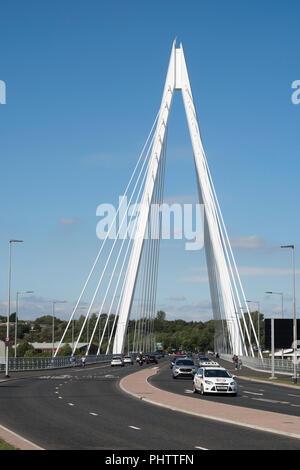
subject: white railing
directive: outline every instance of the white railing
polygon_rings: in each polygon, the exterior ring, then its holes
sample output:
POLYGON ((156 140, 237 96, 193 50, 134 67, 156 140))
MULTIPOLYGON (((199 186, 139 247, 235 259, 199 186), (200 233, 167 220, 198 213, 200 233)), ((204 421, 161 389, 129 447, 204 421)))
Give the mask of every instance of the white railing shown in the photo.
MULTIPOLYGON (((272 358, 262 358, 246 357, 242 356, 240 358, 242 362, 243 366, 245 366, 254 369, 272 372, 272 358)), ((274 359, 274 365, 275 371, 280 372, 284 372, 289 374, 293 374, 293 360, 281 359, 274 359)), ((227 361, 232 362, 232 355, 222 353, 220 356, 223 359, 227 361)), ((300 364, 298 361, 297 368, 297 373, 300 373, 300 364)))
MULTIPOLYGON (((58 356, 54 358, 52 357, 26 357, 9 358, 9 371, 27 371, 48 369, 56 369, 73 367, 70 356, 58 356)), ((91 364, 105 362, 110 362, 112 355, 107 355, 103 354, 101 355, 92 355, 86 356, 86 364, 91 364)), ((76 366, 80 365, 80 360, 82 356, 76 356, 76 366)), ((0 372, 5 372, 5 364, 0 364, 0 372)))

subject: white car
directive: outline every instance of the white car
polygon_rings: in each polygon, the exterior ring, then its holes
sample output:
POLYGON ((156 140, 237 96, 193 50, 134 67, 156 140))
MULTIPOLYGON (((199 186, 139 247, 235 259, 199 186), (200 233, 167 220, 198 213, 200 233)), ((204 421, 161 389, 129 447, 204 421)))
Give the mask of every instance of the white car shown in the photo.
POLYGON ((207 393, 215 393, 230 394, 236 397, 237 391, 237 384, 235 380, 235 376, 232 376, 225 368, 219 367, 203 367, 198 369, 198 370, 194 377, 193 392, 198 393, 200 392, 203 396, 207 393))
POLYGON ((199 365, 201 368, 206 367, 212 367, 217 368, 215 367, 220 367, 220 366, 217 362, 213 361, 202 361, 200 362, 199 360, 199 365))
POLYGON ((128 355, 126 355, 123 360, 124 360, 124 364, 129 364, 133 365, 133 361, 132 356, 128 355))
POLYGON ((115 356, 117 357, 113 357, 111 361, 111 367, 115 366, 119 366, 124 367, 124 362, 122 357, 120 356, 115 356))

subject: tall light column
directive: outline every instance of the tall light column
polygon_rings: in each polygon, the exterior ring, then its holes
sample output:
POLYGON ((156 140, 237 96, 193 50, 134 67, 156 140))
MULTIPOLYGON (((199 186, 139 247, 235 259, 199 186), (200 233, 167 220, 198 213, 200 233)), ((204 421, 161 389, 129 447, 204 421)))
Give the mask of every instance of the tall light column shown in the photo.
POLYGON ((55 305, 58 303, 66 303, 66 301, 52 301, 52 357, 54 357, 54 328, 55 310, 55 305))
POLYGON ((281 248, 290 248, 292 251, 292 264, 293 280, 292 285, 293 283, 293 332, 294 354, 294 360, 293 375, 292 379, 293 383, 297 383, 297 329, 296 310, 295 289, 295 262, 294 253, 295 249, 294 245, 283 245, 285 246, 281 246, 281 248))
MULTIPOLYGON (((267 291, 264 293, 269 294, 276 294, 281 295, 281 311, 282 319, 284 318, 283 307, 283 293, 279 292, 267 291)), ((282 359, 284 359, 284 347, 282 347, 282 359)))
POLYGON ((9 258, 8 279, 8 300, 7 321, 7 328, 5 345, 6 349, 5 362, 5 376, 9 378, 9 356, 10 326, 10 302, 11 280, 11 251, 12 243, 21 243, 24 241, 22 240, 10 240, 9 243, 9 258))
MULTIPOLYGON (((258 334, 258 341, 259 353, 261 349, 260 342, 260 301, 255 301, 247 300, 247 303, 255 303, 257 304, 258 312, 258 320, 257 324, 258 334)), ((251 330, 250 331, 251 333, 251 330)))
POLYGON ((284 318, 283 303, 283 295, 285 295, 281 292, 266 291, 265 293, 268 294, 274 294, 281 295, 281 309, 282 319, 284 318))
POLYGON ((17 356, 17 337, 18 319, 18 296, 21 294, 33 293, 35 291, 20 291, 16 292, 16 301, 15 324, 15 350, 14 355, 16 359, 17 356))

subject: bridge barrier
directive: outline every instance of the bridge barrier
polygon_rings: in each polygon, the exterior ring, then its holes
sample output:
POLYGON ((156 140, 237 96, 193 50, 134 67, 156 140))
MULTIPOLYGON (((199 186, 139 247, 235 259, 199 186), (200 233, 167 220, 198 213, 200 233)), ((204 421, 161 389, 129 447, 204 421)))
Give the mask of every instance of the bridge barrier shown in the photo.
MULTIPOLYGON (((272 372, 272 358, 260 358, 245 356, 238 357, 242 360, 242 365, 254 369, 272 372)), ((274 359, 274 367, 275 371, 284 373, 289 374, 293 374, 294 367, 293 360, 281 359, 274 359)), ((232 362, 232 355, 220 353, 220 357, 227 361, 232 362)), ((300 364, 298 361, 297 368, 297 374, 300 374, 300 364)))
MULTIPOLYGON (((12 372, 20 371, 47 370, 53 369, 68 368, 73 367, 70 356, 59 356, 55 357, 19 357, 15 358, 13 357, 9 358, 9 365, 8 369, 12 372)), ((107 355, 103 354, 101 355, 94 355, 86 356, 86 364, 92 364, 110 362, 110 361, 114 355, 107 355)), ((82 356, 76 356, 76 366, 80 365, 80 360, 82 356)), ((0 366, 0 373, 5 371, 5 364, 1 363, 0 366)))

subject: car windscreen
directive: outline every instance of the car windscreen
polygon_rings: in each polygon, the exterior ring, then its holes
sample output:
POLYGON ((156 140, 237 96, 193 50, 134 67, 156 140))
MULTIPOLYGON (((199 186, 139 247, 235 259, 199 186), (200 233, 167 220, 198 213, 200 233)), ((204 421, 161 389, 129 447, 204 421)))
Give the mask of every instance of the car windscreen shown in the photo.
POLYGON ((226 370, 214 369, 207 369, 209 370, 205 370, 204 375, 205 373, 205 377, 209 377, 214 378, 212 377, 223 378, 230 378, 231 376, 226 370))
POLYGON ((194 365, 193 361, 187 360, 176 360, 175 366, 176 364, 176 366, 179 365, 190 366, 194 365))

